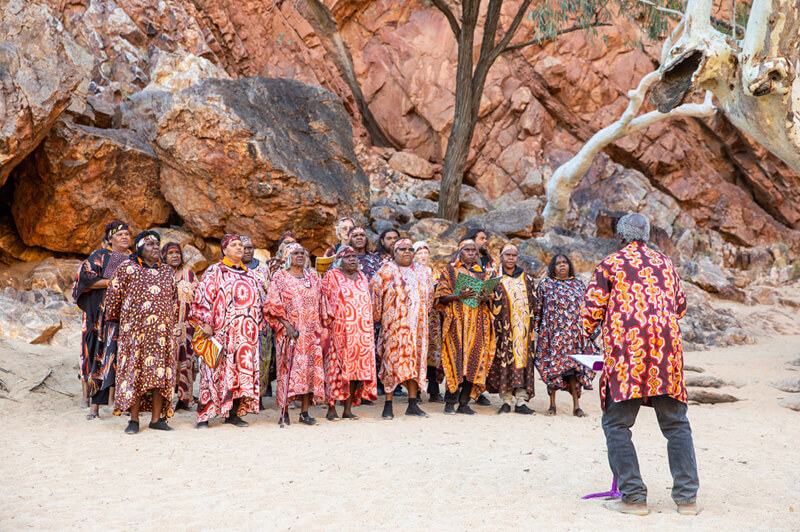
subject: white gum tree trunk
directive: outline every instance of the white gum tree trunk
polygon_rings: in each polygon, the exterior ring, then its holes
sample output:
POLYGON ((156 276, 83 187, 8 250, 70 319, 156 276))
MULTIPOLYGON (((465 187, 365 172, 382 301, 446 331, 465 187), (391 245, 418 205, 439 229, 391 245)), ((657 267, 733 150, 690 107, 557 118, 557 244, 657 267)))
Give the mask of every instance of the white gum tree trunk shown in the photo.
POLYGON ((720 108, 735 126, 758 142, 800 173, 800 81, 797 74, 800 63, 800 0, 755 0, 752 6, 744 38, 737 42, 711 26, 712 0, 689 0, 682 21, 664 44, 660 69, 643 77, 637 89, 629 93, 630 103, 622 117, 593 136, 575 156, 556 170, 548 184, 546 205, 543 215, 545 228, 556 226, 562 222, 568 208, 571 192, 584 176, 596 154, 612 142, 665 118, 680 116, 710 116, 716 110, 711 102, 711 94, 717 98, 720 108), (651 100, 658 110, 636 117, 647 91, 651 100), (684 104, 685 99, 698 89, 707 91, 703 104, 684 104))

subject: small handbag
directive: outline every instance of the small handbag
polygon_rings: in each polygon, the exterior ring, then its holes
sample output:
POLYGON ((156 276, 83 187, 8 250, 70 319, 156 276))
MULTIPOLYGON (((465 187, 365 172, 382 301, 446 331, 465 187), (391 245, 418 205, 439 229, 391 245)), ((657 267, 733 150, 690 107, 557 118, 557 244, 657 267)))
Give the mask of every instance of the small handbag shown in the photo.
POLYGON ((203 332, 201 327, 197 326, 192 338, 192 346, 196 354, 201 357, 206 364, 212 369, 216 369, 220 363, 222 346, 218 340, 212 337, 206 337, 203 332))

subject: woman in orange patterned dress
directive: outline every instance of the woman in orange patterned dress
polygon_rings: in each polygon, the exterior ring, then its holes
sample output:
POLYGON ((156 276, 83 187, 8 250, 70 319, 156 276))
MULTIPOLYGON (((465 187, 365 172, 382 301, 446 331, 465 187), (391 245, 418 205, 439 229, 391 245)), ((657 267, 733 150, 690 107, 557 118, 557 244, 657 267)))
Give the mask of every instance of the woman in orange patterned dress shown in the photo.
POLYGON ((358 419, 352 412, 352 406, 360 403, 362 398, 372 401, 377 400, 376 373, 374 350, 374 336, 371 295, 367 278, 360 270, 358 256, 352 246, 339 247, 334 262, 322 281, 322 290, 328 304, 328 311, 331 319, 329 343, 323 354, 326 377, 326 397, 329 407, 326 419, 334 421, 339 419, 334 404, 338 400, 344 403, 343 419, 358 419))
POLYGON ((402 383, 407 387, 409 394, 409 404, 405 415, 428 417, 418 406, 418 393, 425 385, 426 379, 428 340, 428 315, 433 299, 433 282, 429 268, 413 262, 414 253, 412 241, 404 238, 397 241, 393 247, 393 260, 384 264, 371 280, 374 320, 381 325, 377 350, 382 362, 379 375, 386 391, 386 400, 382 417, 386 419, 393 419, 392 399, 396 387, 402 383))

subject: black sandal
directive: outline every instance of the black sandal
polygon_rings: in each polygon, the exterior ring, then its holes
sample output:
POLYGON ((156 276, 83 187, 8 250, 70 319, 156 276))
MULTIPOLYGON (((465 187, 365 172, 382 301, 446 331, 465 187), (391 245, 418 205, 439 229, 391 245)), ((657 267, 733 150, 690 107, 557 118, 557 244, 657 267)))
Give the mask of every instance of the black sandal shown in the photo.
POLYGON ((578 408, 573 411, 573 415, 576 417, 587 417, 586 413, 580 408, 578 408))

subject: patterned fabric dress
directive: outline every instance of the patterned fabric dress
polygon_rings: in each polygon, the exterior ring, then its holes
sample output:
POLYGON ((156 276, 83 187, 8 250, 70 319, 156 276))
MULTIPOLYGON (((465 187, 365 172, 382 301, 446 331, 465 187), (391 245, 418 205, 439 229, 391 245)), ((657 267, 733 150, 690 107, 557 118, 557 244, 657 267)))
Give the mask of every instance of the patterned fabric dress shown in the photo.
POLYGON ((525 389, 530 398, 534 395, 535 372, 533 351, 535 323, 535 304, 534 279, 518 266, 511 275, 504 274, 502 279, 495 291, 495 298, 492 306, 497 344, 496 354, 487 379, 487 390, 492 393, 512 393, 517 389, 525 389))
MULTIPOLYGON (((263 396, 269 385, 269 370, 271 362, 273 336, 271 327, 267 327, 259 333, 259 382, 260 396, 263 396)), ((266 300, 266 294, 272 274, 270 272, 268 265, 254 258, 248 266, 250 273, 256 277, 262 290, 262 300, 266 300)))
MULTIPOLYGON (((429 343, 427 361, 427 366, 437 368, 437 378, 438 382, 442 382, 444 377, 442 366, 442 338, 441 334, 442 320, 441 312, 437 306, 432 305, 428 318, 429 343)), ((432 276, 434 287, 434 292, 441 278, 441 273, 438 269, 432 268, 432 276)))
POLYGON ((197 372, 197 363, 191 342, 195 328, 189 321, 189 317, 195 289, 198 283, 195 274, 186 268, 182 268, 173 274, 177 283, 178 313, 176 325, 175 345, 176 353, 175 358, 177 366, 177 391, 178 399, 188 407, 193 405, 193 387, 197 372))
POLYGON ((79 370, 80 379, 89 383, 89 395, 92 396, 114 385, 118 327, 116 323, 105 323, 103 305, 107 289, 89 289, 91 285, 103 279, 111 279, 121 264, 128 259, 128 255, 104 248, 96 250, 83 262, 76 276, 72 292, 73 300, 84 313, 83 318, 82 343, 79 370))
POLYGON ((174 413, 172 401, 176 382, 174 336, 177 312, 177 288, 172 267, 162 264, 148 268, 141 259, 136 258, 123 263, 110 281, 105 303, 107 320, 118 322, 120 331, 117 358, 115 405, 115 414, 129 411, 136 398, 141 398, 140 411, 145 412, 152 411, 153 393, 158 393, 164 398, 160 418, 170 418, 174 413))
POLYGON ((362 255, 357 255, 358 260, 361 267, 361 271, 367 278, 369 282, 384 263, 382 258, 377 253, 371 252, 367 252, 362 255))
POLYGON ((339 270, 330 269, 322 280, 322 290, 327 301, 329 314, 332 319, 328 346, 324 353, 324 362, 326 378, 326 396, 329 406, 334 405, 336 400, 345 401, 350 395, 350 381, 362 381, 361 385, 356 389, 353 400, 354 405, 360 404, 362 398, 374 401, 377 397, 374 335, 372 307, 369 284, 366 276, 360 271, 356 280, 351 280, 339 270))
POLYGON ((212 326, 214 336, 222 345, 221 361, 215 371, 200 361, 200 393, 197 414, 197 423, 205 422, 217 416, 235 415, 240 417, 248 413, 257 413, 259 406, 259 369, 258 364, 259 332, 264 326, 262 311, 263 303, 258 280, 248 271, 235 266, 224 260, 209 267, 204 274, 196 290, 191 315, 197 322, 212 326), (235 399, 240 399, 237 412, 230 413, 235 399))
MULTIPOLYGON (((439 304, 443 319, 442 326, 442 361, 448 392, 455 393, 464 379, 472 384, 470 394, 472 398, 476 398, 485 390, 486 377, 495 355, 496 344, 492 322, 493 318, 489 304, 481 303, 474 309, 458 300, 446 304, 439 304)), ((459 259, 453 264, 448 264, 442 272, 441 279, 436 288, 435 298, 439 299, 445 296, 453 295, 459 272, 484 280, 494 277, 497 273, 492 270, 486 270, 476 264, 469 270, 459 259)))
POLYGON ((688 402, 683 376, 683 356, 681 331, 678 322, 686 313, 686 298, 679 278, 669 258, 642 243, 634 242, 604 259, 596 269, 586 294, 583 315, 583 330, 590 335, 600 324, 605 347, 604 365, 600 381, 601 405, 604 409, 608 391, 614 402, 663 395, 668 395, 681 402, 688 402))
POLYGON ((288 375, 288 397, 286 402, 292 402, 297 396, 309 393, 313 394, 313 403, 317 404, 325 402, 325 376, 322 352, 323 325, 328 315, 327 304, 321 292, 321 282, 315 270, 305 269, 303 279, 296 278, 285 270, 279 270, 273 277, 268 291, 265 313, 276 335, 277 369, 277 403, 280 409, 285 406, 284 398, 287 392, 286 384, 288 375), (289 321, 298 331, 299 335, 293 346, 286 337, 284 328, 278 318, 289 321))
POLYGON ((400 267, 394 261, 385 263, 372 279, 371 285, 374 318, 381 326, 378 340, 377 349, 381 362, 379 376, 387 392, 393 391, 397 385, 411 379, 416 380, 421 390, 425 388, 427 367, 428 335, 428 314, 433 302, 433 282, 430 268, 416 263, 408 267, 400 267))
POLYGON ((567 355, 578 354, 594 354, 594 348, 590 341, 584 336, 581 324, 581 310, 585 289, 585 285, 579 279, 571 278, 561 280, 548 277, 540 282, 536 292, 536 322, 537 340, 535 363, 543 381, 547 384, 548 394, 552 394, 555 390, 568 388, 564 378, 565 373, 573 374, 578 384, 577 389, 579 396, 582 389, 591 390, 594 372, 567 355))

